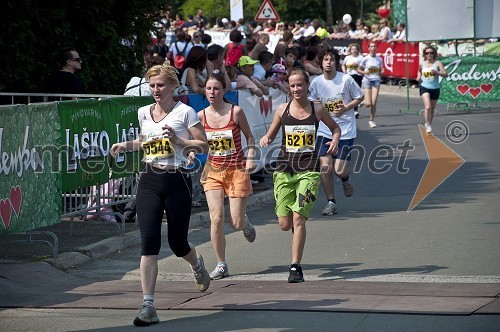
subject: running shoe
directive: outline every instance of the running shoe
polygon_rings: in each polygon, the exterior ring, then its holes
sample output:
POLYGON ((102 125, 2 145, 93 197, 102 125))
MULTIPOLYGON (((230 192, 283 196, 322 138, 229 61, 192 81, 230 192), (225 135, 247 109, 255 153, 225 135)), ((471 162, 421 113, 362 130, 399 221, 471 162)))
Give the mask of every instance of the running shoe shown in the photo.
POLYGON ((289 266, 289 272, 288 283, 299 283, 304 281, 302 269, 300 265, 298 264, 293 264, 289 266))
POLYGON ((354 189, 352 184, 349 179, 348 181, 346 181, 342 182, 344 194, 347 197, 351 197, 353 194, 354 189))
POLYGON ((332 215, 337 213, 336 204, 333 202, 329 201, 325 207, 322 211, 322 215, 332 215))
POLYGON ((371 128, 375 128, 377 126, 375 122, 371 120, 368 122, 369 127, 371 128))
POLYGON ((245 228, 242 230, 245 238, 248 242, 254 242, 256 237, 256 232, 254 227, 249 221, 249 219, 247 215, 245 213, 245 218, 246 224, 245 228))
POLYGON ((206 291, 209 287, 210 283, 210 276, 204 265, 204 261, 202 256, 200 255, 202 254, 197 253, 198 260, 200 261, 201 266, 197 272, 193 270, 195 278, 196 285, 198 289, 202 292, 206 291))
POLYGON ((360 112, 356 111, 354 112, 356 120, 358 117, 359 119, 359 113, 360 112))
POLYGON ((156 310, 154 306, 151 302, 144 302, 143 304, 139 306, 138 311, 139 309, 139 313, 138 316, 134 319, 133 324, 136 326, 146 326, 152 324, 158 323, 159 319, 157 315, 156 310))
POLYGON ((210 279, 213 280, 217 280, 222 279, 229 276, 227 263, 226 265, 219 265, 219 263, 211 274, 210 272, 210 279))
POLYGON ((432 129, 431 125, 430 125, 427 123, 425 123, 424 126, 427 134, 431 134, 432 133, 432 129))

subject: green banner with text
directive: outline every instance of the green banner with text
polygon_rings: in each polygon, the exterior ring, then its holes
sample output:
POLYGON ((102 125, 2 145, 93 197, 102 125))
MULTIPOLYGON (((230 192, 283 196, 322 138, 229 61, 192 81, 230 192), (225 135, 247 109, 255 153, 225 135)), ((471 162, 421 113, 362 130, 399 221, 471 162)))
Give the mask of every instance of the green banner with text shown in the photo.
POLYGON ((110 148, 115 143, 135 139, 139 133, 139 127, 137 113, 139 107, 153 103, 152 97, 116 97, 118 98, 95 100, 84 100, 61 102, 58 106, 61 118, 62 182, 62 191, 65 192, 76 189, 105 183, 111 178, 119 178, 138 172, 141 165, 140 161, 141 157, 140 152, 129 152, 120 154, 116 160, 109 155, 110 148))
POLYGON ((51 225, 60 222, 61 204, 61 178, 59 170, 59 149, 60 125, 59 114, 55 103, 49 104, 39 104, 4 106, 0 107, 0 235, 19 233, 51 225))
POLYGON ((66 101, 58 103, 58 109, 60 113, 61 121, 61 146, 62 178, 62 191, 65 192, 81 188, 104 183, 109 180, 109 169, 107 161, 107 157, 110 148, 113 143, 105 128, 107 123, 111 121, 108 103, 101 100, 86 99, 88 100, 66 101))
POLYGON ((500 101, 500 56, 488 55, 483 56, 445 57, 440 60, 443 64, 448 74, 448 78, 442 78, 440 83, 441 85, 440 103, 463 103, 500 101))
MULTIPOLYGON (((138 109, 142 106, 155 102, 152 97, 124 97, 110 99, 109 103, 111 116, 113 120, 110 124, 112 128, 107 128, 109 135, 113 142, 120 142, 132 140, 138 138, 139 132, 138 109)), ((142 166, 141 160, 142 158, 142 151, 128 152, 119 154, 116 159, 112 158, 108 158, 111 166, 112 172, 111 178, 118 178, 130 175, 140 171, 142 166)))

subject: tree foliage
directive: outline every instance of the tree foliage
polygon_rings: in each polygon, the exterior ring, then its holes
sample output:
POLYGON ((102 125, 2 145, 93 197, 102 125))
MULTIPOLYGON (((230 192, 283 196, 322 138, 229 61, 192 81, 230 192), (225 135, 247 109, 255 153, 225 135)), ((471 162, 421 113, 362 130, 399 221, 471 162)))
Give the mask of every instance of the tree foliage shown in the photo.
MULTIPOLYGON (((342 0, 317 0, 287 1, 273 0, 272 2, 281 20, 293 22, 292 21, 317 18, 326 21, 325 1, 332 1, 333 15, 335 21, 341 21, 343 14, 350 13, 354 19, 360 16, 360 0, 352 0, 348 1, 342 0)), ((196 15, 197 8, 201 8, 206 16, 214 23, 216 17, 222 18, 223 17, 230 18, 229 0, 186 0, 182 6, 178 9, 186 18, 188 14, 196 15)), ((244 17, 245 21, 250 21, 254 19, 263 0, 243 0, 244 17)), ((374 1, 369 1, 365 0, 363 10, 364 14, 371 12, 374 13, 376 8, 381 5, 382 0, 374 1)))
POLYGON ((146 46, 150 39, 150 31, 157 11, 166 2, 158 0, 151 1, 133 0, 120 1, 114 0, 79 0, 65 1, 61 0, 49 1, 26 0, 22 1, 8 1, 0 13, 1 45, 0 61, 2 68, 0 72, 0 90, 12 92, 43 92, 46 79, 53 71, 61 69, 57 63, 57 53, 64 47, 76 47, 83 61, 82 69, 78 74, 82 79, 87 93, 102 94, 121 94, 130 77, 141 73, 146 46), (133 40, 133 46, 125 46, 123 40, 133 40))

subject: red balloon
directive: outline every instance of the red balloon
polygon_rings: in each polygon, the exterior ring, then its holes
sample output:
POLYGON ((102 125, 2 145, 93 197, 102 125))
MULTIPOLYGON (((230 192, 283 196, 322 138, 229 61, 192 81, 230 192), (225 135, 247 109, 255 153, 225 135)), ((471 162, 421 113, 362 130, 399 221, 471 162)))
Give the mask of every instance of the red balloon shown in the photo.
POLYGON ((391 10, 387 8, 383 8, 383 7, 378 9, 378 15, 383 18, 387 18, 389 15, 390 11, 391 10))

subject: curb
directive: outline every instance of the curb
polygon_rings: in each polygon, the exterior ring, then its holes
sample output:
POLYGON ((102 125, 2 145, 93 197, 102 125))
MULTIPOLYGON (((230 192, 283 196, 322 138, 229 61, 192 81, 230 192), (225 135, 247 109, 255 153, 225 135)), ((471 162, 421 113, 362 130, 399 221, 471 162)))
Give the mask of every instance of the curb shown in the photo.
MULTIPOLYGON (((136 230, 128 233, 123 236, 116 236, 79 248, 73 252, 66 252, 59 254, 57 258, 49 258, 42 260, 63 271, 86 263, 94 259, 100 258, 121 250, 141 244, 140 230, 136 230)), ((247 199, 247 210, 260 205, 274 199, 273 189, 269 189, 251 196, 247 199)), ((204 211, 191 215, 190 223, 190 229, 207 225, 210 225, 210 220, 209 211, 204 211)))

